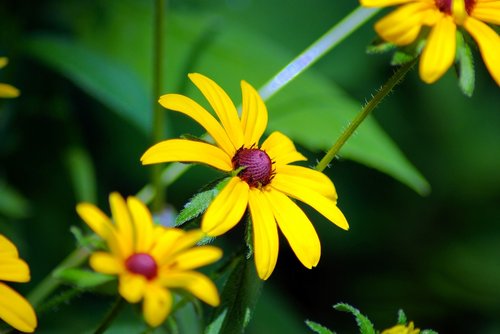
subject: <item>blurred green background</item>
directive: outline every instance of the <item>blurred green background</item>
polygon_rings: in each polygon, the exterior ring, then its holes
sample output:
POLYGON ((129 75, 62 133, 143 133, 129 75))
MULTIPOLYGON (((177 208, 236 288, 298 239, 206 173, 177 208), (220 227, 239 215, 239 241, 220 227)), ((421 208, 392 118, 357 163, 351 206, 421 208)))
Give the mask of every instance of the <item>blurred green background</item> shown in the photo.
MULTIPOLYGON (((431 328, 443 333, 500 333, 500 94, 475 49, 476 89, 471 99, 460 93, 453 68, 435 85, 423 84, 415 70, 375 112, 376 121, 359 130, 343 154, 326 172, 337 186, 339 204, 352 226, 346 233, 304 206, 322 241, 322 260, 313 271, 302 267, 283 238, 277 268, 265 286, 248 333, 306 333, 305 319, 322 323, 341 334, 357 332, 352 316, 333 310, 332 305, 344 301, 360 309, 381 329, 394 325, 399 307, 421 328, 431 328), (425 191, 423 175, 432 188, 427 196, 420 196, 414 189, 425 191)), ((32 283, 15 287, 25 294, 74 248, 75 242, 68 228, 82 225, 73 209, 79 200, 94 201, 108 213, 107 195, 113 191, 132 196, 148 182, 150 169, 140 165, 139 158, 150 143, 151 111, 155 99, 151 95, 152 51, 152 1, 43 0, 34 2, 6 1, 0 5, 0 56, 9 56, 10 64, 0 72, 0 81, 11 83, 21 90, 20 98, 0 101, 0 230, 16 242, 23 258, 30 262, 32 283)), ((164 92, 184 93, 204 103, 185 75, 195 70, 213 78, 239 103, 239 80, 245 79, 258 88, 339 20, 357 7, 357 1, 242 0, 208 1, 169 1, 166 17, 164 92)), ((351 116, 392 73, 389 55, 367 55, 364 50, 374 37, 371 21, 343 42, 289 86, 268 101, 271 130, 279 129, 294 138, 312 166, 347 124, 351 116)), ((113 298, 90 293, 81 295, 71 303, 45 313, 40 320, 40 333, 86 332, 100 320, 113 298)), ((219 174, 207 168, 195 166, 167 190, 168 200, 179 210, 195 192, 219 174)), ((202 130, 185 117, 167 111, 167 138, 190 132, 199 136, 202 130)), ((242 240, 237 231, 226 236, 235 245, 242 240)), ((114 331, 119 332, 131 318, 122 317, 114 331)))

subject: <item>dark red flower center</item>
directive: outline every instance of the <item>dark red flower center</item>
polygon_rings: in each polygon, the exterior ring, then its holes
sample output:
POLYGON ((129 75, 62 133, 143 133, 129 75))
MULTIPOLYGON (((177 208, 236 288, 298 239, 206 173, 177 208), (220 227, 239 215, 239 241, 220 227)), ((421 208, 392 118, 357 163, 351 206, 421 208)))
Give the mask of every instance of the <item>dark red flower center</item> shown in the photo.
POLYGON ((141 275, 145 277, 150 280, 156 277, 158 269, 156 261, 152 257, 151 255, 144 253, 137 253, 132 255, 127 259, 125 263, 126 269, 130 272, 141 275))
MULTIPOLYGON (((439 10, 444 13, 451 15, 452 13, 452 1, 454 0, 435 0, 436 5, 439 10)), ((470 15, 471 12, 475 4, 476 0, 461 0, 459 1, 464 1, 465 5, 466 12, 470 15)))
POLYGON ((262 150, 254 148, 245 148, 241 147, 232 159, 233 166, 235 170, 244 167, 238 174, 239 177, 250 185, 250 187, 255 187, 259 188, 268 184, 274 175, 272 165, 273 163, 267 153, 262 150))

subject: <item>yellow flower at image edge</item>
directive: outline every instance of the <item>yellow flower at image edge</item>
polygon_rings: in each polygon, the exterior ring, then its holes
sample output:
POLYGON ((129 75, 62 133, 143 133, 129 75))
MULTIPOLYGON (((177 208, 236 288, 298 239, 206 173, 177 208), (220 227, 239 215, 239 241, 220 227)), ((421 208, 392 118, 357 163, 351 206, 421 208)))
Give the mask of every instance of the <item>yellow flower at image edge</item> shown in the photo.
POLYGON ((500 36, 487 24, 500 25, 500 0, 360 0, 361 4, 368 7, 384 7, 394 5, 403 4, 402 6, 375 23, 375 29, 382 38, 397 45, 407 45, 412 43, 420 33, 422 26, 428 26, 432 28, 422 52, 419 68, 420 76, 426 83, 433 83, 443 75, 454 62, 456 50, 456 32, 457 26, 462 27, 473 37, 478 46, 485 64, 491 75, 498 85, 500 85, 500 36))
POLYGON ((192 247, 205 235, 201 230, 184 231, 176 228, 167 228, 154 224, 151 214, 145 205, 135 197, 128 197, 126 202, 118 193, 111 193, 109 199, 114 224, 98 207, 88 203, 80 203, 77 207, 78 214, 95 233, 106 241, 110 252, 96 251, 90 256, 90 265, 96 272, 119 276, 119 293, 127 302, 134 303, 144 300, 142 307, 145 320, 151 326, 158 326, 165 320, 171 310, 173 299, 170 289, 184 289, 211 306, 217 306, 220 302, 217 289, 209 278, 193 269, 215 262, 223 255, 219 248, 211 246, 192 247))
MULTIPOLYGON (((37 325, 37 320, 36 315, 30 303, 22 296, 3 283, 0 282, 0 318, 16 329, 23 332, 33 332, 37 325)), ((0 281, 19 282, 28 282, 30 279, 29 267, 23 260, 19 258, 16 246, 4 236, 0 234, 0 281)))
POLYGON ((200 74, 189 74, 191 80, 205 96, 217 115, 219 121, 200 105, 186 96, 175 94, 162 95, 159 102, 164 107, 187 115, 204 127, 216 144, 184 139, 172 139, 161 142, 148 149, 141 158, 143 164, 167 162, 197 162, 211 166, 232 175, 228 182, 209 206, 202 219, 201 229, 211 236, 219 236, 232 228, 240 221, 248 206, 251 217, 256 268, 260 279, 267 279, 274 270, 278 255, 278 225, 297 257, 305 267, 312 268, 319 262, 321 250, 319 239, 313 226, 305 214, 289 196, 308 204, 328 219, 344 229, 348 229, 348 224, 344 216, 337 206, 337 196, 333 183, 323 173, 304 167, 288 164, 307 159, 297 151, 291 140, 280 132, 273 132, 259 147, 259 141, 267 126, 268 116, 266 107, 256 90, 245 81, 241 81, 242 95, 242 113, 240 118, 234 104, 225 92, 212 80, 200 74))
POLYGON ((400 324, 388 329, 384 330, 381 334, 418 334, 420 333, 420 329, 416 328, 414 328, 414 322, 409 322, 408 326, 400 324))
MULTIPOLYGON (((0 83, 0 98, 13 98, 17 97, 21 94, 20 93, 18 89, 8 84, 2 83, 0 83)), ((0 69, 4 67, 8 64, 8 59, 5 57, 0 57, 0 69)))

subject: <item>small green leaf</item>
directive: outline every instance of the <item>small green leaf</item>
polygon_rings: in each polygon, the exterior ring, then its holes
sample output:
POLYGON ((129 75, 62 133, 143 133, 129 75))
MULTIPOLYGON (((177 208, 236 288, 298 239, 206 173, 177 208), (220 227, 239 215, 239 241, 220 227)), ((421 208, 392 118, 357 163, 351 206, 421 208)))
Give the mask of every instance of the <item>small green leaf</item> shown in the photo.
POLYGON ((112 276, 103 274, 87 270, 76 268, 65 268, 67 269, 62 269, 56 272, 54 275, 57 278, 65 281, 70 284, 72 284, 81 288, 90 288, 101 285, 111 281, 115 278, 112 276))
POLYGON ((4 215, 11 218, 21 218, 26 217, 29 212, 29 205, 27 200, 16 190, 9 185, 3 180, 0 180, 0 214, 4 215))
POLYGON ((305 320, 306 323, 311 330, 319 334, 336 334, 333 332, 327 328, 315 322, 309 320, 305 320))
POLYGON ((355 317, 357 323, 359 327, 360 331, 361 334, 375 334, 375 331, 373 325, 369 319, 365 316, 361 314, 359 310, 346 303, 339 303, 333 306, 336 310, 341 311, 352 313, 355 317))
POLYGON ((415 56, 406 52, 402 50, 399 50, 394 53, 392 58, 391 61, 391 65, 402 65, 407 63, 411 61, 415 58, 415 56))
POLYGON ((459 86, 462 91, 466 96, 471 97, 473 93, 475 86, 475 73, 472 54, 469 46, 466 42, 463 35, 461 31, 457 31, 456 34, 457 45, 456 58, 456 69, 458 74, 459 80, 459 86))
POLYGON ((406 325, 407 323, 407 319, 406 315, 402 309, 401 308, 398 312, 398 317, 397 324, 406 325))
POLYGON ((422 334, 439 334, 438 332, 430 329, 425 329, 427 330, 423 330, 419 333, 422 334))
POLYGON ((378 37, 367 46, 366 51, 369 54, 379 54, 388 52, 394 50, 396 47, 396 45, 390 42, 385 41, 378 37))

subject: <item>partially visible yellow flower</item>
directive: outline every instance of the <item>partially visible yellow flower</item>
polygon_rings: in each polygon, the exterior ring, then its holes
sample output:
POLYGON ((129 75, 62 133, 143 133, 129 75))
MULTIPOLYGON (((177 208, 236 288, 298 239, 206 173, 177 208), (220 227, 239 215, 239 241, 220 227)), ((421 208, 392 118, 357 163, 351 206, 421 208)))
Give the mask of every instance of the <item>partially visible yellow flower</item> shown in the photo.
POLYGON ((473 37, 478 46, 485 64, 496 83, 500 86, 500 36, 487 24, 500 25, 500 0, 360 0, 361 4, 368 7, 384 7, 394 5, 403 4, 402 6, 375 23, 375 29, 382 38, 397 45, 407 45, 413 42, 420 33, 422 26, 428 26, 432 27, 421 56, 419 67, 420 76, 426 83, 433 83, 443 75, 454 62, 456 50, 456 32, 457 26, 462 27, 473 37))
MULTIPOLYGON (((20 93, 18 89, 8 84, 2 83, 0 83, 0 98, 13 98, 17 97, 21 94, 20 93)), ((0 57, 0 69, 4 67, 8 64, 8 58, 4 57, 0 57)))
MULTIPOLYGON (((22 296, 0 281, 0 318, 16 329, 23 332, 33 332, 37 326, 37 317, 30 303, 22 296)), ((27 282, 31 279, 28 265, 23 260, 19 258, 18 252, 16 246, 4 236, 0 234, 0 280, 14 282, 27 282)))
POLYGON ((414 325, 412 321, 408 325, 404 325, 400 324, 388 329, 384 330, 381 334, 419 334, 421 329, 415 328, 414 329, 414 325))
POLYGON ((193 269, 215 262, 223 255, 219 248, 212 246, 193 247, 205 234, 199 230, 185 231, 175 228, 168 228, 154 224, 150 212, 140 200, 131 196, 125 201, 118 193, 111 193, 109 199, 113 222, 97 207, 88 203, 81 203, 76 206, 78 214, 96 234, 106 241, 110 252, 96 251, 90 256, 90 265, 96 272, 119 276, 119 293, 127 302, 134 303, 144 300, 142 307, 145 320, 150 326, 158 326, 165 320, 171 310, 173 298, 170 289, 184 289, 203 301, 216 307, 220 302, 216 286, 209 278, 193 269))
POLYGON ((194 73, 188 76, 207 99, 217 115, 218 120, 204 108, 188 97, 177 94, 167 94, 160 97, 159 103, 166 108, 185 114, 200 124, 215 141, 215 145, 206 142, 184 139, 172 139, 161 142, 148 149, 141 158, 143 164, 167 162, 196 162, 205 164, 228 173, 232 177, 209 206, 201 221, 201 229, 211 236, 222 235, 235 226, 242 218, 248 208, 251 216, 256 269, 260 278, 265 280, 270 276, 276 265, 279 248, 278 227, 284 234, 294 252, 303 265, 310 269, 318 264, 321 252, 320 242, 315 230, 309 219, 301 209, 290 197, 308 204, 329 220, 344 229, 348 229, 348 224, 342 212, 337 206, 337 193, 331 180, 321 172, 301 166, 290 165, 290 163, 307 160, 304 156, 297 151, 292 141, 281 132, 273 132, 260 146, 259 142, 267 126, 268 116, 266 106, 256 90, 245 81, 241 81, 242 95, 242 112, 240 117, 235 106, 225 91, 212 80, 200 74, 194 73))

